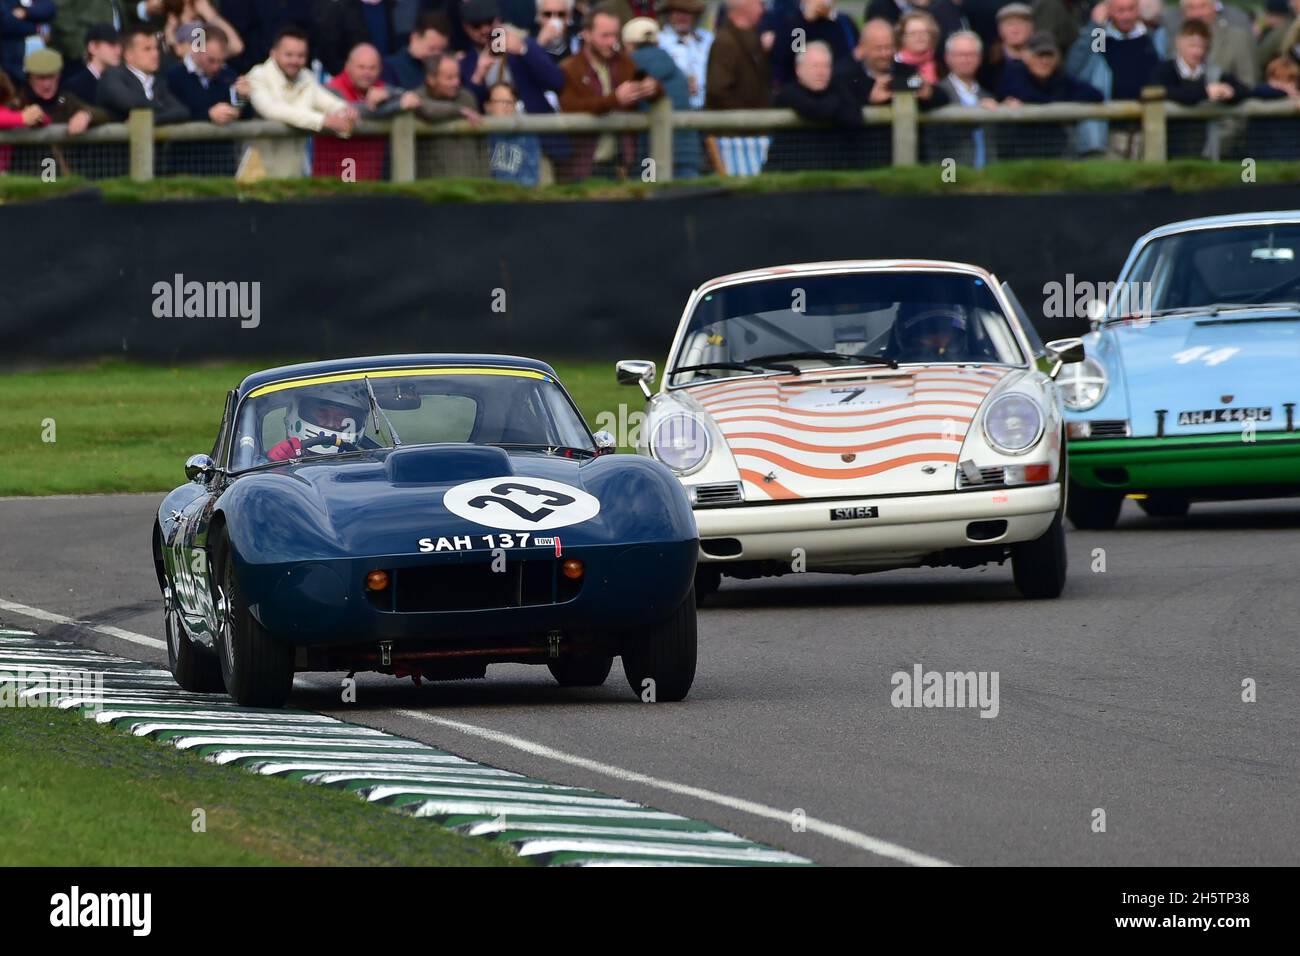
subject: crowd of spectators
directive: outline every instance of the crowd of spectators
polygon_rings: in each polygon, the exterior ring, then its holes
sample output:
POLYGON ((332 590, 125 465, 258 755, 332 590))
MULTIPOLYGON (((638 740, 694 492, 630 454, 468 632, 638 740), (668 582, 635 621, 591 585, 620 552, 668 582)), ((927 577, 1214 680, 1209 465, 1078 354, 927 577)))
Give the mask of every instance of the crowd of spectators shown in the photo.
MULTIPOLYGON (((148 108, 157 124, 273 119, 314 135, 233 143, 175 143, 166 161, 177 171, 383 179, 390 161, 386 137, 353 135, 357 121, 410 112, 431 123, 521 114, 639 112, 665 96, 676 111, 789 107, 819 127, 705 138, 680 129, 674 137, 674 175, 685 178, 719 167, 734 174, 766 169, 853 168, 888 160, 889 129, 863 123, 862 106, 887 104, 906 90, 924 111, 953 104, 993 111, 1030 104, 1134 100, 1153 85, 1178 104, 1237 103, 1249 98, 1287 99, 1300 106, 1300 0, 1267 0, 1263 10, 1212 0, 868 0, 853 6, 861 21, 825 0, 544 0, 140 0, 0 0, 0 129, 66 124, 70 136, 148 108)), ((644 171, 645 137, 612 133, 586 136, 521 134, 421 137, 416 174, 490 176, 526 184, 591 177, 636 177, 644 171)), ((922 150, 975 165, 1023 155, 1139 156, 1139 124, 1089 120, 1076 123, 925 124, 922 150)), ((1268 126, 1229 118, 1171 128, 1171 153, 1212 155, 1268 126)), ((1300 156, 1295 120, 1280 120, 1261 155, 1300 156)), ((10 163, 9 148, 0 147, 0 172, 10 163)))

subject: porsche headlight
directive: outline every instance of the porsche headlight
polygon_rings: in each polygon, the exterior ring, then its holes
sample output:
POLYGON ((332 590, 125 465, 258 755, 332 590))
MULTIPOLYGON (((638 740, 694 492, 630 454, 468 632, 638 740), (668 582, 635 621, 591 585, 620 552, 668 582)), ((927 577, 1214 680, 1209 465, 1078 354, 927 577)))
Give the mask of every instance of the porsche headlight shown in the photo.
POLYGON ((656 425, 651 437, 650 448, 652 455, 679 475, 689 474, 698 469, 707 459, 712 445, 708 428, 699 418, 683 413, 674 413, 667 416, 656 425))
POLYGON ((1019 454, 1031 448, 1041 436, 1044 425, 1043 415, 1037 403, 1027 396, 1019 393, 1009 393, 993 400, 984 414, 983 428, 986 438, 995 449, 1007 454, 1019 454))
POLYGON ((1057 387, 1060 392, 1064 406, 1071 411, 1085 411, 1098 405, 1107 391, 1108 381, 1104 367, 1093 359, 1087 358, 1082 362, 1063 366, 1057 380, 1057 387))

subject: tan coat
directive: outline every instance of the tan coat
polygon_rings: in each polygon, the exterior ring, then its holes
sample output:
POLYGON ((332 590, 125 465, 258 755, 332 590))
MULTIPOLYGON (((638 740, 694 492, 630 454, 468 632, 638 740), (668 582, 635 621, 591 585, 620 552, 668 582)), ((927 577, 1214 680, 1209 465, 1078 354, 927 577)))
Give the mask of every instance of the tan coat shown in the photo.
MULTIPOLYGON (((309 69, 304 68, 291 83, 272 58, 248 71, 248 78, 251 89, 250 99, 254 109, 262 118, 278 121, 302 130, 321 132, 326 115, 346 107, 345 101, 321 85, 309 69)), ((248 145, 258 150, 269 177, 290 178, 305 175, 306 141, 299 139, 252 140, 248 145)))

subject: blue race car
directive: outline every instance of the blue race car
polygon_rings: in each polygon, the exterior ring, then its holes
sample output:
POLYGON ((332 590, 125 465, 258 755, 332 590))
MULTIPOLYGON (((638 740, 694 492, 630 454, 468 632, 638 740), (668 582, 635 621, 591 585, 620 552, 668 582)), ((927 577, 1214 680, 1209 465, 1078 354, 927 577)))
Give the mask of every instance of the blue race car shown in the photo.
POLYGON ((697 532, 686 493, 667 467, 642 457, 616 454, 611 436, 591 433, 549 365, 508 356, 416 355, 337 360, 272 369, 251 375, 229 392, 213 451, 186 461, 187 481, 164 498, 153 531, 155 566, 164 601, 170 669, 183 689, 228 693, 241 705, 279 707, 290 694, 294 672, 373 670, 418 680, 482 677, 491 662, 545 663, 562 686, 603 684, 618 654, 634 692, 644 700, 681 700, 692 685, 696 663, 695 572, 697 532))
POLYGON ((1087 360, 1065 368, 1057 382, 1066 412, 1070 482, 1066 513, 1077 528, 1104 529, 1115 525, 1124 496, 1132 493, 1145 512, 1156 517, 1182 517, 1193 500, 1246 499, 1300 494, 1300 433, 1296 414, 1300 386, 1300 211, 1214 217, 1169 224, 1138 239, 1091 333, 1084 338, 1087 360))

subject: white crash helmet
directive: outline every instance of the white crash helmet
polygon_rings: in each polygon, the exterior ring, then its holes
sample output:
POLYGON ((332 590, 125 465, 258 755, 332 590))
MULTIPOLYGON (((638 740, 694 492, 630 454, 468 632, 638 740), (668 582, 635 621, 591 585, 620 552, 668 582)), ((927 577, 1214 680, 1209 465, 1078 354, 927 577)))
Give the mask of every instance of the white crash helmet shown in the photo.
POLYGON ((339 384, 300 390, 286 411, 285 424, 287 436, 299 439, 305 445, 309 440, 325 435, 336 440, 334 444, 306 447, 302 450, 308 454, 336 454, 339 450, 338 442, 356 443, 358 436, 364 429, 368 413, 364 404, 358 404, 361 397, 355 387, 339 384))

